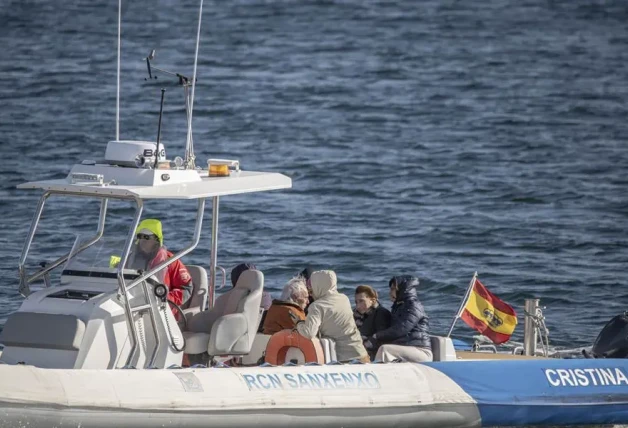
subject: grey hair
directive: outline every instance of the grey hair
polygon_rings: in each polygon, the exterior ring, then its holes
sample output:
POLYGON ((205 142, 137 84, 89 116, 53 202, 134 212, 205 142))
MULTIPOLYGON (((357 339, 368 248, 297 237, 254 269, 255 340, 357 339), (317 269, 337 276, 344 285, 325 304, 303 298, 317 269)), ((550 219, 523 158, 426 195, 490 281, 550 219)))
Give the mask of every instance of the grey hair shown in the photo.
POLYGON ((293 278, 284 286, 280 299, 284 301, 296 303, 295 298, 299 296, 308 297, 308 292, 305 281, 302 276, 298 276, 293 278))

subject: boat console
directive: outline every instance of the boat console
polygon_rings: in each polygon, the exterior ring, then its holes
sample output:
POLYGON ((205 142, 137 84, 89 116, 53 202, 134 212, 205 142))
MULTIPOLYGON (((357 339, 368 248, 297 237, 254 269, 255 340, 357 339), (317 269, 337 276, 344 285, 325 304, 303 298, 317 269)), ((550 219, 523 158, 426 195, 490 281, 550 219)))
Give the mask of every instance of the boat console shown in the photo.
MULTIPOLYGON (((291 179, 279 173, 241 171, 239 161, 209 159, 207 169, 187 166, 179 158, 172 161, 165 159, 165 149, 157 150, 152 142, 114 141, 108 144, 104 163, 85 161, 73 167, 65 179, 25 183, 19 188, 43 190, 20 260, 20 292, 26 297, 18 312, 10 316, 0 337, 4 347, 0 362, 26 364, 47 368, 106 369, 126 367, 163 368, 182 364, 186 343, 182 333, 187 316, 203 310, 215 301, 217 262, 219 198, 227 195, 290 188, 291 179), (135 230, 142 216, 144 202, 153 199, 197 200, 196 222, 192 242, 177 254, 147 272, 136 271, 126 268, 135 240, 135 230), (95 234, 89 237, 79 236, 70 252, 55 260, 48 261, 34 273, 27 271, 27 258, 47 199, 56 195, 100 200, 101 208, 95 234), (155 275, 172 263, 194 250, 200 241, 206 199, 212 200, 212 251, 210 256, 209 273, 201 266, 190 266, 194 287, 192 301, 184 308, 177 308, 179 324, 159 290, 159 284, 155 275), (135 206, 131 227, 124 236, 111 236, 104 233, 108 201, 112 199, 126 201, 135 206), (58 283, 53 284, 49 274, 54 270, 61 271, 58 283), (44 288, 31 291, 31 285, 44 280, 44 288)), ((247 344, 246 349, 238 348, 239 355, 248 353, 251 344, 247 344)))

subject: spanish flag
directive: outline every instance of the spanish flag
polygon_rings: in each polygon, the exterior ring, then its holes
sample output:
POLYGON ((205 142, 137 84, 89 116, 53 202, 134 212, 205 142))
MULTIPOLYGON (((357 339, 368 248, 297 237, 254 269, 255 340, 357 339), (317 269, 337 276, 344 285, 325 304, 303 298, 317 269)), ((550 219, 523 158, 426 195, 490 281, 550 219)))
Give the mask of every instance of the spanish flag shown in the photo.
POLYGON ((474 278, 474 283, 460 318, 471 327, 475 329, 488 338, 496 344, 500 344, 508 341, 513 333, 517 324, 517 318, 515 310, 509 305, 498 298, 486 289, 486 287, 476 278, 474 278))

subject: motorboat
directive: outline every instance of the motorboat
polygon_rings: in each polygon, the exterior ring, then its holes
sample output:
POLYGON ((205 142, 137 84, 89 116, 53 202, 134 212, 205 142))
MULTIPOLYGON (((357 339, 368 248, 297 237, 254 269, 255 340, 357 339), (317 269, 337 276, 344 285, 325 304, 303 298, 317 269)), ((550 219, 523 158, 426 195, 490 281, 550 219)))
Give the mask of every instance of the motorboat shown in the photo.
POLYGON ((222 197, 287 189, 293 184, 288 176, 274 172, 249 171, 237 160, 209 159, 205 168, 196 165, 191 135, 196 59, 194 77, 180 80, 185 89, 188 123, 185 157, 168 160, 158 132, 157 141, 122 140, 119 136, 108 142, 103 161, 87 160, 73 166, 65 179, 28 182, 17 187, 41 192, 19 262, 19 292, 25 297, 19 309, 8 318, 0 336, 0 415, 6 427, 120 427, 295 427, 465 427, 628 423, 628 359, 563 359, 458 351, 450 337, 432 336, 433 363, 337 363, 333 339, 314 339, 312 353, 287 341, 278 360, 266 352, 273 337, 258 333, 264 274, 254 269, 243 273, 232 290, 225 291, 219 283, 218 246, 219 208, 222 197), (195 224, 191 241, 168 259, 145 271, 128 267, 145 203, 154 200, 195 201, 195 224), (98 201, 101 210, 92 236, 78 235, 69 253, 32 268, 29 257, 48 200, 59 197, 98 201), (193 284, 192 297, 184 307, 170 304, 165 297, 167 290, 156 274, 196 250, 206 222, 211 229, 211 249, 208 266, 188 265, 193 284), (126 230, 105 230, 109 201, 130 205, 126 230), (188 317, 206 311, 213 316, 207 332, 192 332, 187 327, 188 317), (204 220, 207 204, 211 202, 211 221, 204 220), (196 365, 189 356, 206 356, 196 365))

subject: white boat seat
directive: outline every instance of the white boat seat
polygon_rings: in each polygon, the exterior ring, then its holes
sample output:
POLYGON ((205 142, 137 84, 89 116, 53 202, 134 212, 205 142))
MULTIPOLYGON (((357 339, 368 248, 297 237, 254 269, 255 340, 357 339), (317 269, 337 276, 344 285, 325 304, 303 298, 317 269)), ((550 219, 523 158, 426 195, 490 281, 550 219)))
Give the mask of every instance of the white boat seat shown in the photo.
POLYGON ((208 349, 209 356, 228 355, 247 355, 250 351, 261 319, 260 308, 264 279, 262 272, 255 270, 246 270, 240 276, 236 288, 249 291, 238 301, 232 298, 228 300, 224 315, 215 321, 211 331, 208 349), (230 310, 237 304, 235 311, 230 310))
POLYGON ((186 309, 185 312, 188 320, 187 327, 187 331, 195 333, 210 333, 215 321, 226 313, 227 305, 229 301, 238 301, 247 291, 239 289, 237 284, 232 289, 215 298, 214 306, 208 310, 204 310, 199 313, 190 310, 191 314, 186 309))
POLYGON ((186 309, 186 313, 190 313, 191 310, 199 312, 206 310, 207 306, 208 285, 207 274, 206 270, 203 267, 194 265, 188 265, 187 268, 192 279, 193 290, 192 291, 191 297, 182 309, 186 309))
POLYGON ((202 354, 207 352, 210 334, 208 333, 196 333, 187 331, 189 332, 183 332, 183 336, 185 340, 185 347, 184 352, 188 354, 202 354))
POLYGON ((216 300, 216 306, 210 310, 199 313, 191 318, 188 325, 189 331, 183 334, 186 340, 186 347, 185 352, 189 354, 199 354, 207 352, 211 356, 236 355, 245 355, 250 352, 260 320, 260 307, 264 278, 262 272, 255 270, 247 270, 242 273, 235 287, 216 300))
POLYGON ((430 336, 430 340, 432 351, 433 357, 433 361, 452 361, 456 360, 455 349, 453 345, 453 341, 449 338, 437 336, 430 336))
POLYGON ((17 312, 9 316, 0 336, 0 342, 6 347, 14 347, 52 349, 78 351, 82 342, 85 331, 85 323, 75 316, 71 315, 24 312, 17 312))

